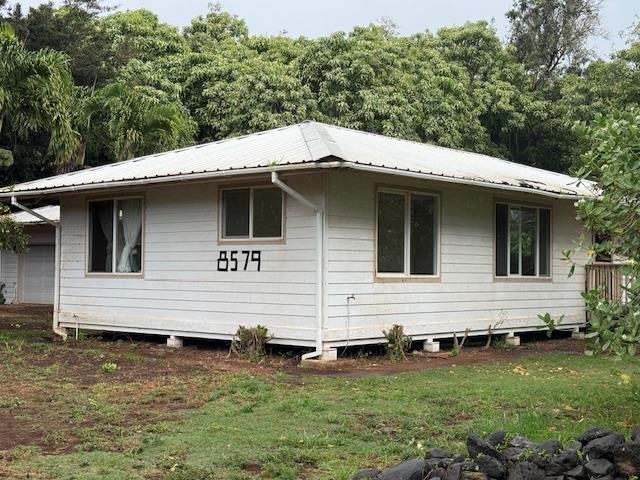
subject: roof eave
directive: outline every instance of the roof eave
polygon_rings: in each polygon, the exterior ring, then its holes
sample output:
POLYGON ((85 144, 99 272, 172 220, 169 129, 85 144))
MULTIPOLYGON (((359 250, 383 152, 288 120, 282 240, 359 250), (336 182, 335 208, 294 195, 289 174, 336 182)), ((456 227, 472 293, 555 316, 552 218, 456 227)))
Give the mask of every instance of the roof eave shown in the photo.
POLYGON ((181 182, 188 182, 250 175, 269 174, 273 171, 282 172, 298 170, 308 170, 334 168, 349 168, 354 170, 395 175, 407 177, 426 179, 441 182, 476 186, 539 195, 556 199, 578 200, 582 198, 589 198, 591 195, 582 195, 578 193, 567 193, 482 180, 471 179, 389 168, 343 160, 332 155, 317 161, 292 164, 218 171, 185 174, 129 180, 123 180, 53 188, 47 189, 0 192, 0 199, 37 197, 82 192, 99 191, 104 189, 113 188, 133 187, 181 182))
POLYGON ((556 199, 569 200, 579 200, 583 198, 590 198, 592 195, 585 195, 559 192, 534 188, 524 187, 509 184, 479 180, 455 177, 404 170, 399 170, 359 163, 349 162, 344 162, 342 166, 356 170, 377 173, 384 173, 407 177, 426 179, 441 182, 477 186, 485 188, 492 188, 517 192, 539 195, 556 199))

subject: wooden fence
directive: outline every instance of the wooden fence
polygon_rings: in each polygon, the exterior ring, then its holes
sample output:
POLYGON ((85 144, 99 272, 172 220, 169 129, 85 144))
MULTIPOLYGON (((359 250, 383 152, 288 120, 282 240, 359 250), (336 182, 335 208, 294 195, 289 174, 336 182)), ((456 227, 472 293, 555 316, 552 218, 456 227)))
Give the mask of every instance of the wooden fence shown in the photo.
POLYGON ((588 291, 596 289, 600 289, 603 293, 605 299, 627 302, 627 294, 624 288, 628 283, 630 279, 626 276, 622 274, 621 269, 622 265, 609 263, 596 263, 594 264, 589 264, 585 266, 586 274, 586 290, 588 291))

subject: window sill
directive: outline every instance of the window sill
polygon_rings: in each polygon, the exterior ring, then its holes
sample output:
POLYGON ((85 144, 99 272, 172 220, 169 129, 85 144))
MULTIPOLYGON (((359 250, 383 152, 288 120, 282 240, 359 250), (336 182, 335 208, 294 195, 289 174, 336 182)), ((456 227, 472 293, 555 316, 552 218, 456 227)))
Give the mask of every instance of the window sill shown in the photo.
POLYGON ((133 272, 129 273, 121 272, 116 273, 106 272, 85 272, 85 277, 104 278, 125 278, 144 279, 144 276, 143 272, 133 272))
POLYGON ((274 245, 285 244, 285 238, 266 238, 262 239, 258 238, 218 238, 218 245, 274 245))
POLYGON ((494 283, 511 283, 509 282, 517 283, 553 283, 553 276, 545 277, 534 277, 512 276, 494 276, 494 283))
POLYGON ((374 282, 379 283, 440 283, 441 281, 440 276, 386 276, 374 275, 374 282))

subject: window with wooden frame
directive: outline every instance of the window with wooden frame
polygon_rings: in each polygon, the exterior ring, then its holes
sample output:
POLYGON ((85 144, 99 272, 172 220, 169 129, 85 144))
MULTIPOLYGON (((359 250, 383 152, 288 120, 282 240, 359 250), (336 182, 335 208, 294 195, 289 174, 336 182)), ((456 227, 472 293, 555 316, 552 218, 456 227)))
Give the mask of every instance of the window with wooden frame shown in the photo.
POLYGON ((548 278, 551 274, 551 210, 547 208, 506 203, 495 203, 495 277, 534 277, 548 278))
POLYGON ((284 198, 282 191, 278 187, 264 186, 222 189, 220 197, 221 238, 227 240, 245 239, 250 240, 274 240, 283 238, 283 216, 284 210, 283 206, 284 198))
POLYGON ((418 192, 389 189, 380 189, 377 193, 377 275, 381 277, 438 276, 438 242, 439 204, 437 195, 418 192))
POLYGON ((87 272, 95 273, 139 274, 142 270, 143 249, 142 242, 143 210, 143 201, 141 197, 129 197, 112 199, 88 201, 88 259, 87 272))

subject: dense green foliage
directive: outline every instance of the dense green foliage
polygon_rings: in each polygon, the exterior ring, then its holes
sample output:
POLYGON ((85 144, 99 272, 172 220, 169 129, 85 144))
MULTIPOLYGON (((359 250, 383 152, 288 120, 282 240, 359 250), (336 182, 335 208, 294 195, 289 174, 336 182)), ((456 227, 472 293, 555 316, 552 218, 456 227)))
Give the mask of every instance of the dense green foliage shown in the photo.
POLYGON ((583 157, 584 165, 580 175, 597 180, 598 197, 582 200, 578 204, 579 217, 590 231, 607 233, 612 240, 599 243, 592 247, 593 255, 602 252, 627 260, 624 270, 630 281, 626 289, 627 301, 606 300, 600 291, 588 292, 585 297, 592 315, 590 336, 593 352, 613 351, 622 356, 635 354, 640 337, 640 181, 640 109, 635 107, 605 117, 600 115, 588 127, 583 124, 582 132, 590 147, 583 157))
POLYGON ((632 33, 627 47, 609 60, 590 58, 585 41, 597 31, 599 19, 598 0, 516 0, 507 14, 511 27, 509 40, 503 43, 489 23, 479 22, 408 36, 399 36, 390 22, 359 27, 318 39, 252 36, 243 20, 215 6, 182 29, 160 22, 155 14, 146 10, 112 12, 102 0, 65 0, 60 7, 48 2, 24 12, 20 5, 0 0, 0 20, 16 31, 14 40, 4 40, 0 60, 7 65, 21 56, 48 63, 49 83, 39 82, 45 71, 31 71, 34 81, 12 83, 6 76, 0 77, 0 90, 21 98, 19 105, 45 104, 48 109, 15 108, 16 103, 1 103, 6 126, 0 130, 0 162, 5 165, 15 160, 13 167, 0 168, 4 183, 26 180, 85 165, 97 165, 199 142, 210 141, 312 119, 414 140, 492 154, 522 163, 563 172, 573 166, 583 147, 572 127, 576 120, 589 121, 596 115, 610 113, 622 105, 637 104, 640 94, 639 80, 640 40, 632 33), (29 122, 14 121, 22 116, 27 115, 29 122), (46 119, 54 110, 53 124, 46 119))

